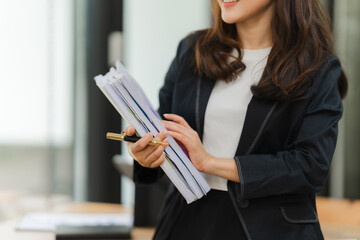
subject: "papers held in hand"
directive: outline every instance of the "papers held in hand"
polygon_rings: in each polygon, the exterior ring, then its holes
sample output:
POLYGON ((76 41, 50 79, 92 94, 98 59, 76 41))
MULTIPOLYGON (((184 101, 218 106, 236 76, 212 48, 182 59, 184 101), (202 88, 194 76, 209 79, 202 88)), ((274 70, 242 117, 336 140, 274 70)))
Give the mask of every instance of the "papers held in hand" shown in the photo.
MULTIPOLYGON (((138 135, 141 137, 151 131, 155 136, 161 131, 167 131, 162 123, 158 113, 154 109, 144 92, 134 79, 128 73, 118 60, 115 68, 111 68, 109 72, 104 75, 100 75, 95 77, 96 84, 116 109, 126 121, 130 125, 134 126, 138 135)), ((210 190, 210 187, 202 175, 193 165, 188 157, 174 139, 170 136, 167 136, 169 144, 165 149, 165 160, 161 167, 166 174, 184 197, 188 204, 200 198, 210 190)))

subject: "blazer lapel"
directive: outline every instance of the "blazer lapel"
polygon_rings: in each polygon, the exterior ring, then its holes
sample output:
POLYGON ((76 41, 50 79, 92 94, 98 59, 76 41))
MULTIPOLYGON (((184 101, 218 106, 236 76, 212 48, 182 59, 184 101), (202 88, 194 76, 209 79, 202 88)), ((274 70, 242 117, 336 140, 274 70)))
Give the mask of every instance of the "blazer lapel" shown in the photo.
POLYGON ((215 84, 215 80, 209 78, 203 77, 204 78, 198 77, 197 82, 196 105, 195 107, 196 111, 195 115, 196 115, 196 129, 198 133, 201 140, 202 140, 203 135, 204 121, 205 113, 208 101, 213 88, 215 84))
POLYGON ((244 124, 242 132, 236 153, 236 156, 241 155, 247 155, 251 153, 261 135, 264 128, 271 115, 275 109, 279 101, 275 101, 258 98, 253 96, 248 106, 244 124))

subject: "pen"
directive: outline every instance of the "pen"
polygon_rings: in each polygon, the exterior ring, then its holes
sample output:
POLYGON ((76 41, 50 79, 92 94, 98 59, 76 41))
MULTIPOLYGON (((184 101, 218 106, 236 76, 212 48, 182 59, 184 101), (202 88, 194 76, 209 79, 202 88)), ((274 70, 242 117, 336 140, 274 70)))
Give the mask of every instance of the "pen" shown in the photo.
MULTIPOLYGON (((125 141, 134 143, 140 139, 141 139, 141 137, 133 136, 128 136, 124 134, 121 134, 108 132, 106 135, 107 140, 108 139, 120 141, 125 141)), ((160 145, 167 146, 168 144, 168 143, 156 140, 157 139, 153 139, 147 144, 150 145, 160 145)))

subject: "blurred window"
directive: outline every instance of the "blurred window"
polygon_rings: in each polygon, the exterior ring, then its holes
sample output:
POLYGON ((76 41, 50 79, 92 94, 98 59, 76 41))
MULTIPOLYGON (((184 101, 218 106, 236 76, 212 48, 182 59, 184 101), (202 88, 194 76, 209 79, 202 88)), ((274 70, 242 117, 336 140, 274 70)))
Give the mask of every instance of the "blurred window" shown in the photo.
POLYGON ((73 48, 73 31, 72 2, 68 0, 13 0, 9 1, 2 1, 0 12, 0 113, 0 191, 14 190, 29 193, 45 194, 58 193, 69 195, 72 193, 72 120, 73 112, 72 108, 73 94, 72 82, 73 72, 72 66, 73 48))

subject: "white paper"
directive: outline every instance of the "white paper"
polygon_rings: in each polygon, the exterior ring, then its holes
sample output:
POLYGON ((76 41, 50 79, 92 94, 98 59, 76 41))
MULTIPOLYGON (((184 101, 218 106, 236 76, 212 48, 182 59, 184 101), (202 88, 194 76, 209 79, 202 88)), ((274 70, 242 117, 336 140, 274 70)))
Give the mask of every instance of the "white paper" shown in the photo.
POLYGON ((16 227, 17 230, 38 231, 53 231, 57 228, 55 227, 61 225, 72 226, 116 226, 120 225, 129 227, 133 227, 133 216, 130 214, 71 214, 43 213, 28 213, 19 222, 16 227))
MULTIPOLYGON (((133 78, 129 74, 120 62, 116 62, 116 68, 111 68, 109 72, 104 75, 95 76, 96 83, 101 90, 129 125, 133 125, 140 136, 144 136, 147 132, 152 132, 154 136, 163 130, 166 130, 162 123, 158 113, 156 112, 141 88, 133 78)), ((210 190, 210 187, 204 178, 191 162, 188 157, 174 139, 168 135, 169 146, 165 148, 166 160, 161 167, 184 197, 188 204, 200 198, 210 190)))

